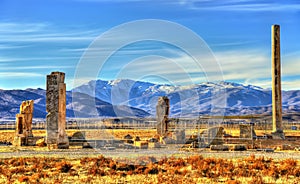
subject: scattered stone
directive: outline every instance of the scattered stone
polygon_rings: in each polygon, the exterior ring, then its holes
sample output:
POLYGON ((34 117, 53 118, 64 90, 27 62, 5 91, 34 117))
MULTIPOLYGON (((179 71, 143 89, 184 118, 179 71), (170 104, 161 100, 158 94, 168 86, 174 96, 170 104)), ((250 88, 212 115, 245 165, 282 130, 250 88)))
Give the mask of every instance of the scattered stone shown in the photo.
POLYGON ((136 141, 134 142, 134 146, 135 146, 141 149, 147 149, 148 147, 148 142, 144 141, 136 141))
POLYGON ((185 139, 185 130, 174 130, 176 131, 172 133, 172 139, 178 144, 184 144, 186 140, 185 139))
POLYGON ((163 144, 174 144, 175 142, 172 138, 164 136, 160 138, 160 142, 163 144))
POLYGON ((228 151, 229 150, 229 146, 225 145, 211 145, 210 148, 210 150, 215 151, 228 151))
POLYGON ((263 149, 256 149, 256 151, 269 152, 274 152, 274 149, 270 148, 265 148, 263 149))
POLYGON ((156 138, 151 138, 147 141, 150 142, 158 142, 158 139, 156 138))
POLYGON ((279 146, 280 150, 294 150, 295 147, 291 145, 285 144, 281 144, 283 145, 279 146))
POLYGON ((76 140, 85 140, 85 132, 84 132, 78 131, 80 132, 76 132, 72 135, 71 139, 76 140))
POLYGON ((131 144, 122 144, 122 146, 126 149, 134 149, 134 146, 131 144))
POLYGON ((93 147, 87 142, 83 142, 82 147, 84 149, 92 149, 93 147))
POLYGON ((230 151, 246 151, 247 149, 247 145, 243 144, 226 144, 226 146, 228 146, 230 151))
POLYGON ((0 145, 1 145, 4 146, 2 145, 7 146, 12 145, 12 143, 8 141, 4 140, 6 141, 0 141, 0 145))
POLYGON ((57 147, 58 149, 57 144, 47 144, 48 150, 50 150, 57 149, 57 147))
POLYGON ((204 130, 201 134, 201 135, 206 143, 210 144, 211 145, 220 145, 224 143, 223 140, 223 134, 224 128, 219 126, 215 127, 211 127, 206 130, 204 130))
POLYGON ((253 127, 252 125, 239 125, 240 131, 240 138, 245 139, 252 139, 256 137, 257 137, 253 127))
POLYGON ((45 138, 42 138, 36 141, 36 146, 40 147, 44 147, 47 146, 46 141, 45 143, 45 138))
POLYGON ((103 148, 103 149, 108 150, 115 150, 117 148, 109 144, 107 146, 106 144, 103 148))
POLYGON ((159 142, 148 142, 148 147, 151 148, 160 148, 161 147, 159 142))
POLYGON ((130 134, 126 134, 128 135, 124 136, 124 139, 133 139, 133 138, 130 134))
POLYGON ((141 141, 140 137, 138 136, 137 135, 134 139, 134 141, 141 141))

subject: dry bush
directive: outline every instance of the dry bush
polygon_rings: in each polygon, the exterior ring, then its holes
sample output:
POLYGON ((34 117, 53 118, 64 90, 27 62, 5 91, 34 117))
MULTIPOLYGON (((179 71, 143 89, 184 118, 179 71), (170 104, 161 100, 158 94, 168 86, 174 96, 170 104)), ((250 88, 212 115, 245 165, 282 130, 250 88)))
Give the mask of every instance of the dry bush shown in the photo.
POLYGON ((260 157, 256 158, 254 154, 246 158, 237 160, 214 158, 205 158, 199 155, 184 158, 175 158, 177 157, 164 158, 158 161, 153 157, 143 157, 137 158, 134 162, 126 160, 117 160, 101 156, 93 158, 70 159, 39 157, 30 157, 18 158, 0 159, 0 178, 4 179, 3 183, 25 182, 32 183, 69 183, 74 180, 85 183, 98 183, 108 178, 114 179, 119 178, 126 178, 129 182, 131 177, 142 183, 148 178, 153 178, 154 183, 216 183, 220 182, 227 183, 263 183, 264 180, 272 183, 284 181, 300 181, 300 167, 297 161, 292 159, 288 159, 277 161, 268 158, 260 157))

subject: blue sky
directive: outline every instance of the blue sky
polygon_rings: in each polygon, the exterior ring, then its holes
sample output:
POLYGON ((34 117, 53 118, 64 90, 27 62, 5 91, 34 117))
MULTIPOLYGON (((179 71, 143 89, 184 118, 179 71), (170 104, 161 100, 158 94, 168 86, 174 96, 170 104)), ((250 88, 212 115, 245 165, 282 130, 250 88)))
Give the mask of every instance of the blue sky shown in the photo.
MULTIPOLYGON (((57 70, 66 72, 66 82, 69 90, 73 87, 74 75, 81 57, 88 47, 98 36, 114 27, 130 21, 149 19, 157 19, 171 21, 182 25, 199 35, 208 45, 220 66, 224 80, 229 81, 255 85, 267 88, 271 87, 271 24, 281 24, 281 38, 282 84, 284 90, 300 89, 300 3, 296 0, 277 1, 273 0, 227 0, 155 1, 131 0, 127 1, 115 0, 46 0, 42 1, 36 0, 0 0, 0 89, 6 89, 45 88, 46 75, 57 70)), ((107 80, 123 77, 161 83, 189 84, 194 83, 206 82, 205 72, 196 70, 189 59, 179 49, 172 45, 151 41, 143 41, 136 43, 129 44, 112 55, 101 69, 98 77, 107 80), (174 66, 179 63, 185 66, 185 71, 192 80, 186 80, 182 70, 177 70, 174 66), (151 71, 155 71, 157 75, 152 75, 151 71)), ((116 42, 121 38, 115 37, 108 42, 116 42)), ((208 71, 214 72, 212 67, 208 71)))

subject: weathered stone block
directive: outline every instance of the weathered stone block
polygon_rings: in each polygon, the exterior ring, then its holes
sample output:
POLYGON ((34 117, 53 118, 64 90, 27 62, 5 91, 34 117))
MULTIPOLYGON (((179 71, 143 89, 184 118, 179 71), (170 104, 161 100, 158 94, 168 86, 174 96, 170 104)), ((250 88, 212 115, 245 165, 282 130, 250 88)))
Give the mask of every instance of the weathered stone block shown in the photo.
POLYGON ((46 119, 46 140, 47 144, 57 144, 58 148, 64 149, 69 147, 69 141, 67 135, 65 131, 66 121, 66 85, 64 82, 65 74, 61 72, 53 72, 49 75, 47 75, 47 81, 46 104, 46 109, 48 113, 46 119))
POLYGON ((210 148, 210 150, 219 151, 228 151, 229 150, 229 146, 225 145, 211 145, 210 148))
POLYGON ((203 134, 203 137, 206 142, 211 145, 219 145, 224 143, 223 140, 223 136, 224 128, 222 127, 216 126, 218 127, 211 127, 206 130, 203 134))
POLYGON ((185 138, 186 140, 185 135, 185 130, 177 130, 172 133, 172 138, 175 142, 176 143, 181 144, 185 143, 185 138))
POLYGON ((256 135, 256 134, 254 129, 252 125, 240 125, 240 138, 247 139, 252 139, 257 136, 256 135))
POLYGON ((136 141, 134 142, 134 146, 135 146, 142 149, 147 149, 148 147, 148 142, 144 141, 136 141))
POLYGON ((45 138, 40 138, 42 139, 38 139, 36 142, 36 146, 43 147, 45 147, 47 145, 45 141, 45 138))
POLYGON ((151 148, 160 148, 160 143, 156 142, 148 142, 148 147, 151 148))
POLYGON ((32 137, 33 136, 32 132, 32 128, 33 108, 34 102, 33 100, 29 100, 27 101, 23 101, 21 105, 20 104, 20 109, 19 114, 16 115, 16 125, 15 138, 14 145, 19 146, 29 145, 28 144, 28 137, 32 137), (19 137, 22 137, 22 139, 17 138, 19 137))
POLYGON ((158 98, 158 102, 156 108, 157 126, 157 134, 162 135, 163 135, 167 132, 168 128, 168 124, 169 106, 169 101, 168 97, 164 96, 158 98))

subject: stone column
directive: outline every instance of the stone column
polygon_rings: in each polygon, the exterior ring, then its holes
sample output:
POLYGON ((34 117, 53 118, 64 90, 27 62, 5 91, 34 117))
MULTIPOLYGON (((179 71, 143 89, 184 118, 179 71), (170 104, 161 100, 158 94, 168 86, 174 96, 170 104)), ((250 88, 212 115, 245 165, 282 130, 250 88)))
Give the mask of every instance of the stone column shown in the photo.
POLYGON ((29 145, 29 141, 28 143, 29 138, 33 137, 32 130, 32 122, 34 105, 34 101, 33 100, 29 100, 27 101, 23 101, 21 105, 20 106, 19 114, 16 115, 16 131, 13 145, 20 146, 29 145))
POLYGON ((168 123, 169 107, 169 101, 168 97, 164 96, 163 97, 159 97, 158 102, 156 108, 157 126, 157 134, 162 135, 164 135, 167 131, 168 127, 168 123))
POLYGON ((272 131, 273 138, 278 139, 284 139, 285 137, 283 132, 282 123, 282 107, 281 86, 281 70, 280 41, 280 26, 278 25, 273 25, 272 28, 272 109, 273 129, 273 133, 272 131))
POLYGON ((48 113, 46 119, 46 143, 49 145, 53 144, 58 146, 56 148, 69 148, 69 141, 67 135, 65 131, 66 117, 66 85, 64 82, 65 74, 61 72, 53 72, 49 75, 47 75, 47 80, 46 103, 46 110, 48 113))

